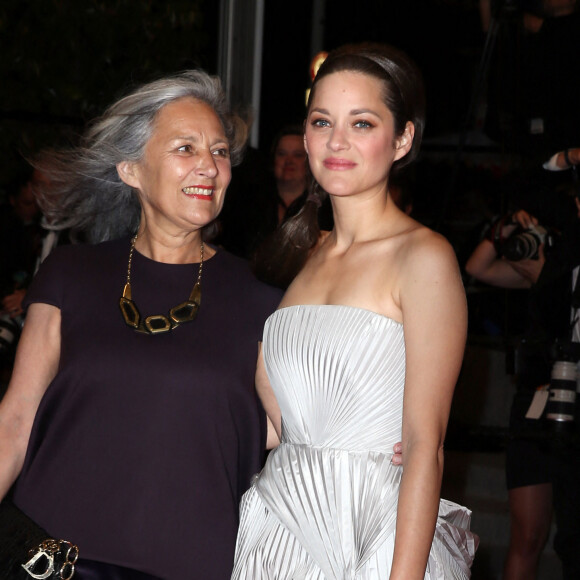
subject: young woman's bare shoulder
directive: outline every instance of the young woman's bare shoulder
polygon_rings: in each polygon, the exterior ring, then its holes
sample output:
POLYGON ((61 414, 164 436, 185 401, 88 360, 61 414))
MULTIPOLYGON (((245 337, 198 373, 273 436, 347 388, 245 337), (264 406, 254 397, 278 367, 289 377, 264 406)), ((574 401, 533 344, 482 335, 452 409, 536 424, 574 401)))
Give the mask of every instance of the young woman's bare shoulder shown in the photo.
POLYGON ((457 268, 457 262, 455 252, 446 238, 440 234, 424 226, 420 226, 410 232, 405 244, 404 257, 405 270, 411 273, 419 271, 429 272, 452 269, 454 272, 457 268))

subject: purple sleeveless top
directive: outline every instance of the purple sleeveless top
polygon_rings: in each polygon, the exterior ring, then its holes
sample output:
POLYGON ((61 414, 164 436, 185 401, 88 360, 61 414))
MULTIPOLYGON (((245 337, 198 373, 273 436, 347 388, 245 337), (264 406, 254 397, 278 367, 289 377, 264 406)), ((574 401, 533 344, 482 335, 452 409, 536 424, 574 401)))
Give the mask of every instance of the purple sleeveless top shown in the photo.
MULTIPOLYGON (((45 394, 37 412, 23 470, 14 487, 14 502, 54 536, 76 542, 82 557, 132 568, 169 580, 230 578, 238 520, 238 503, 253 474, 260 469, 265 440, 265 416, 253 388, 258 345, 266 317, 276 308, 281 292, 255 281, 245 262, 221 250, 204 263, 201 305, 196 319, 160 336, 142 335, 125 325, 118 304, 126 278, 130 241, 126 239, 99 244, 66 246, 56 249, 43 264, 28 293, 27 303, 41 302, 57 306, 62 312, 60 369, 45 394)), ((187 299, 197 276, 198 264, 172 265, 151 261, 135 251, 131 277, 133 297, 142 315, 161 314, 187 299)))

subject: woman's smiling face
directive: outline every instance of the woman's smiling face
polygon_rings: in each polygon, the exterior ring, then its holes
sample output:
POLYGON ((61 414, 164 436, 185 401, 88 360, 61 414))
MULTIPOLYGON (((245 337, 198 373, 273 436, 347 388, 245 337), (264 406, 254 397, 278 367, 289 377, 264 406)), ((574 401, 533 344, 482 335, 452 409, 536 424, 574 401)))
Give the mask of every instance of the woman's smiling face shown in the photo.
POLYGON ((183 98, 170 103, 161 109, 154 122, 152 135, 145 148, 143 158, 137 163, 124 163, 125 171, 120 171, 121 178, 138 191, 139 198, 148 223, 155 223, 169 231, 194 231, 206 225, 216 218, 222 208, 226 190, 231 178, 231 168, 228 141, 219 118, 210 105, 192 98, 183 98))

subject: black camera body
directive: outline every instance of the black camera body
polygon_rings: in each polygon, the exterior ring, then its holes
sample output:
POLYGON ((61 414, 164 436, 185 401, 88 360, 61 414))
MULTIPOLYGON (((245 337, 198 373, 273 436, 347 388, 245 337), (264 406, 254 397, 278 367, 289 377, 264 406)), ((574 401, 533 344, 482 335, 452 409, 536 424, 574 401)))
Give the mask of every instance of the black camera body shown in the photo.
POLYGON ((537 259, 539 255, 539 248, 543 244, 545 249, 551 248, 554 242, 555 232, 546 229, 538 224, 527 229, 519 228, 514 231, 509 237, 504 240, 499 249, 502 256, 511 261, 518 261, 530 259, 537 259))

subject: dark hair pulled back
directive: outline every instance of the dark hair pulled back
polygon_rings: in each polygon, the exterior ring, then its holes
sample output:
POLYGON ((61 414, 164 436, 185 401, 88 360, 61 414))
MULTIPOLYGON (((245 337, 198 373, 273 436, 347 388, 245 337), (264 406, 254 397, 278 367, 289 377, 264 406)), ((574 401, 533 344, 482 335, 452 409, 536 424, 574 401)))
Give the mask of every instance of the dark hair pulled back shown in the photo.
MULTIPOLYGON (((309 111, 316 93, 318 83, 325 77, 338 72, 356 72, 374 77, 382 83, 382 95, 383 101, 393 116, 395 136, 401 137, 409 121, 414 124, 414 136, 411 148, 405 156, 393 163, 391 174, 395 173, 416 159, 420 148, 425 122, 425 101, 422 75, 412 60, 403 52, 389 45, 376 43, 362 43, 345 45, 332 51, 321 65, 311 88, 307 107, 309 111)), ((327 194, 311 176, 308 199, 300 212, 283 223, 276 231, 258 250, 254 258, 254 268, 257 276, 264 281, 283 288, 287 287, 303 266, 310 252, 319 239, 318 209, 327 194)))

